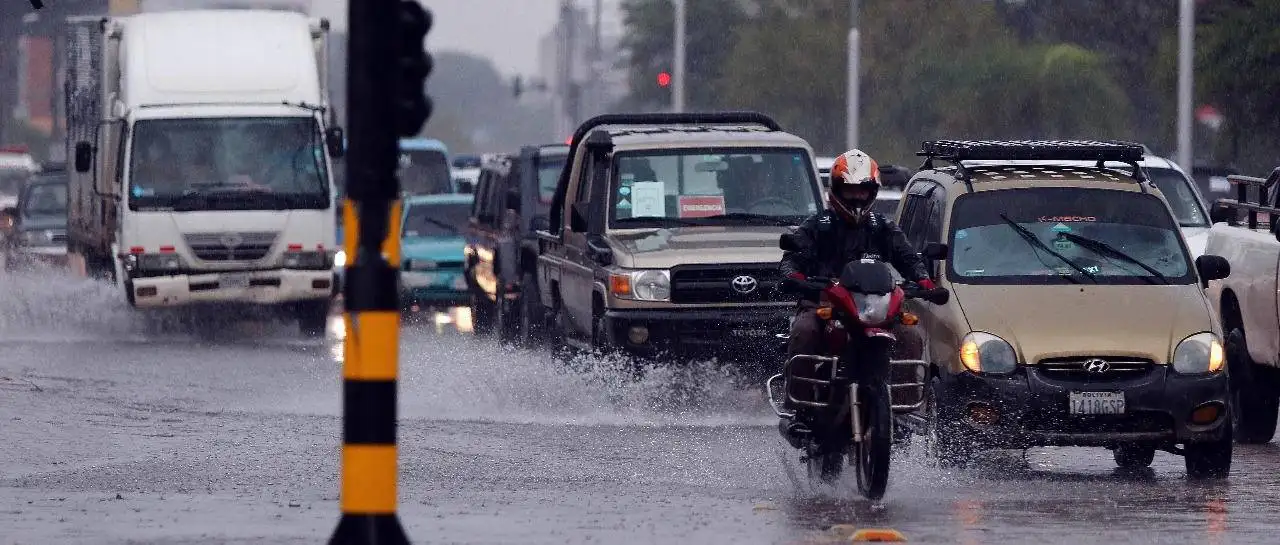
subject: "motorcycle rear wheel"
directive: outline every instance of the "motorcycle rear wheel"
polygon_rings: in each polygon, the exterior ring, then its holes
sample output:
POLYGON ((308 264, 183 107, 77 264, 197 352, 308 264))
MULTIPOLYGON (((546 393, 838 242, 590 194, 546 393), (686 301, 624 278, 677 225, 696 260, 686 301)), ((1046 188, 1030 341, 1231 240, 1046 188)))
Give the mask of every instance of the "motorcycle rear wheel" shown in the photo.
POLYGON ((853 444, 851 454, 856 466, 857 485, 860 493, 868 499, 875 500, 881 499, 885 494, 888 482, 892 441, 892 415, 887 386, 883 384, 861 385, 862 390, 859 395, 864 433, 862 440, 853 444))

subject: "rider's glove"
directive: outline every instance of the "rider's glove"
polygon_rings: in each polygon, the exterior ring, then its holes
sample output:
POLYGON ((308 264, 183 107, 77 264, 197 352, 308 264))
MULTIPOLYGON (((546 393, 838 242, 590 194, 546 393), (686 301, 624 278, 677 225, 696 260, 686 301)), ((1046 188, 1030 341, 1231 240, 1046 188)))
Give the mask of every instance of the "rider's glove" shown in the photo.
POLYGON ((931 290, 936 289, 936 286, 932 280, 928 278, 920 280, 917 283, 920 287, 926 290, 931 290))
POLYGON ((786 276, 788 278, 799 281, 805 281, 807 278, 805 274, 798 272, 794 272, 786 276))

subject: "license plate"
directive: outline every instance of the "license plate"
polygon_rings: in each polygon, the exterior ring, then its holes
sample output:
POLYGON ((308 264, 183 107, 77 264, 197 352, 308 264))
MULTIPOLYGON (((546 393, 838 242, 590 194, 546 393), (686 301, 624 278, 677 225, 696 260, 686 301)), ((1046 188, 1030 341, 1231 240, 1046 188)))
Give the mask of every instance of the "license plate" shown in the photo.
POLYGON ((237 274, 223 274, 219 280, 220 287, 225 288, 248 288, 250 281, 250 276, 245 273, 239 273, 237 274))
POLYGON ((768 336, 769 331, 765 329, 733 329, 730 336, 737 337, 756 338, 768 336))
POLYGON ((1071 392, 1069 398, 1069 414, 1081 415, 1125 414, 1125 397, 1123 392, 1071 392))

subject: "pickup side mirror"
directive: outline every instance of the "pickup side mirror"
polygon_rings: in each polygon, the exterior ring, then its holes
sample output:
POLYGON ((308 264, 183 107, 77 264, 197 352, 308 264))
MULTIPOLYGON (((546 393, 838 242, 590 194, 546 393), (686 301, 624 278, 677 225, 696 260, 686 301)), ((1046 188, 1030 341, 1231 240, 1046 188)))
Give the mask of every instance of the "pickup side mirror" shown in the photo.
POLYGON ((934 260, 946 260, 949 249, 948 245, 944 243, 930 242, 925 245, 922 255, 927 259, 934 260))
POLYGON ((601 237, 595 236, 587 237, 586 246, 586 252, 589 258, 601 266, 606 267, 613 264, 613 251, 601 237))
POLYGON ((345 133, 343 128, 334 126, 336 127, 329 127, 325 132, 325 142, 329 155, 334 158, 340 158, 344 156, 346 150, 345 133))
POLYGON ((542 216, 534 216, 530 221, 530 231, 550 231, 551 226, 549 220, 546 216, 542 216))
POLYGON ((1208 282, 1214 280, 1220 280, 1226 278, 1230 275, 1230 266, 1228 261, 1224 257, 1206 254, 1196 258, 1195 265, 1201 277, 1202 288, 1207 288, 1208 282))
POLYGON ((584 233, 588 231, 587 209, 586 205, 582 203, 574 203, 570 208, 570 229, 574 232, 579 232, 584 233))
POLYGON ((1234 210, 1226 206, 1220 202, 1215 202, 1210 211, 1210 217, 1211 223, 1223 223, 1234 224, 1237 216, 1234 210))
POLYGON ((89 142, 82 141, 75 143, 74 152, 74 165, 76 172, 83 173, 89 172, 92 166, 93 152, 92 146, 89 142))
POLYGON ((518 191, 514 190, 508 190, 506 194, 506 208, 521 212, 521 197, 518 191))

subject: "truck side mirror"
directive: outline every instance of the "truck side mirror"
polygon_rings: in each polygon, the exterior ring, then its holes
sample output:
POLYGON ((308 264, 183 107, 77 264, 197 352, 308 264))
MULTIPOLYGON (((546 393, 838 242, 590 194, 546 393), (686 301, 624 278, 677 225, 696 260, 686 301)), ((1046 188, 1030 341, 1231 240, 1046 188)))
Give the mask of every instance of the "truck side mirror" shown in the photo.
POLYGON ((325 142, 329 155, 334 158, 340 158, 344 156, 346 150, 345 133, 343 128, 334 126, 336 127, 329 127, 325 132, 325 142))
POLYGON ((571 206, 570 215, 570 229, 574 232, 579 232, 584 233, 588 231, 587 206, 583 203, 575 203, 571 206))
POLYGON ((514 190, 508 190, 506 194, 506 208, 520 212, 521 210, 521 197, 518 191, 514 190))
POLYGON ((80 173, 85 173, 90 171, 92 165, 93 153, 92 145, 89 142, 81 141, 75 144, 74 151, 74 166, 76 171, 80 173))
POLYGON ((1214 280, 1220 280, 1226 278, 1230 275, 1230 266, 1228 261, 1224 257, 1206 254, 1196 258, 1195 263, 1197 269, 1201 277, 1202 288, 1207 288, 1207 282, 1214 280))
POLYGON ((932 260, 945 260, 949 250, 948 245, 944 243, 931 242, 926 244, 922 253, 923 257, 932 260))

